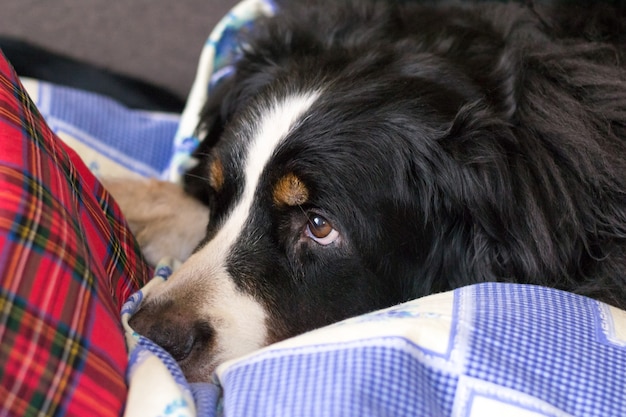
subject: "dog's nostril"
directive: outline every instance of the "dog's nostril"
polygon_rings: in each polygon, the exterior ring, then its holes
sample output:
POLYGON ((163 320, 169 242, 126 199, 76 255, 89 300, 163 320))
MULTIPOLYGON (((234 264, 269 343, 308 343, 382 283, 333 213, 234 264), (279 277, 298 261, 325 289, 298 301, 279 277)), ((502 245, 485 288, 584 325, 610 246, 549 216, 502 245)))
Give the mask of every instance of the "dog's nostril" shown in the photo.
POLYGON ((202 345, 208 345, 213 336, 214 331, 212 327, 209 323, 205 322, 199 322, 194 323, 193 330, 195 342, 202 345))
POLYGON ((186 332, 178 326, 165 326, 155 325, 150 330, 146 336, 167 351, 176 361, 181 361, 188 357, 195 343, 195 338, 193 332, 186 332))
POLYGON ((211 326, 207 323, 198 322, 191 325, 172 322, 166 322, 152 325, 145 336, 147 337, 167 351, 177 361, 181 361, 187 358, 191 354, 194 349, 200 349, 204 346, 208 345, 213 333, 211 326))
POLYGON ((213 329, 209 323, 201 321, 195 321, 190 317, 177 309, 168 308, 163 310, 153 307, 149 307, 138 312, 130 319, 129 324, 135 331, 151 340, 167 351, 177 361, 181 361, 187 358, 194 350, 198 350, 208 346, 213 335, 213 329))
POLYGON ((207 323, 201 322, 196 322, 190 327, 177 325, 167 326, 164 328, 159 328, 160 326, 153 327, 149 333, 149 338, 169 352, 176 361, 182 361, 191 354, 192 350, 201 348, 209 343, 213 333, 211 326, 207 323))

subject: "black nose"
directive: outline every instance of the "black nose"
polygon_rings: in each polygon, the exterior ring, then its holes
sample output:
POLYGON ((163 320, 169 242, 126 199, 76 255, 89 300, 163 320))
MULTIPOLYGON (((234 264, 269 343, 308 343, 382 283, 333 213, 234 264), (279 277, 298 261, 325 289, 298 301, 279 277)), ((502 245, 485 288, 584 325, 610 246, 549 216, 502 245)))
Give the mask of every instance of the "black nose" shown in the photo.
POLYGON ((189 357, 191 353, 209 345, 213 334, 213 330, 209 323, 200 320, 191 312, 183 306, 178 306, 172 302, 161 304, 149 304, 143 307, 130 319, 129 324, 133 330, 151 340, 170 353, 176 361, 181 361, 189 357))

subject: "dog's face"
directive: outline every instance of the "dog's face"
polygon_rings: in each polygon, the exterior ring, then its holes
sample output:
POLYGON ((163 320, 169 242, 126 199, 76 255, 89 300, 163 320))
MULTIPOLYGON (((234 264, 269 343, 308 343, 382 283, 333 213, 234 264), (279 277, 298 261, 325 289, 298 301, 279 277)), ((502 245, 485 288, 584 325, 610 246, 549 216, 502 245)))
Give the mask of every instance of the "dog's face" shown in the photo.
MULTIPOLYGON (((209 148, 200 168, 212 210, 207 235, 196 251, 133 319, 133 326, 171 351, 191 380, 207 379, 216 364, 272 342, 355 315, 397 303, 415 295, 416 289, 412 279, 426 265, 434 232, 427 213, 438 187, 447 187, 432 180, 439 177, 433 170, 446 169, 437 140, 444 135, 465 97, 463 92, 455 91, 434 79, 379 73, 341 79, 343 72, 330 82, 324 79, 302 83, 303 75, 287 71, 235 112, 218 141, 209 148)), ((446 284, 426 283, 419 292, 426 293, 447 288, 446 284)))
MULTIPOLYGON (((329 46, 323 35, 314 46, 309 33, 299 33, 297 28, 267 30, 266 39, 257 41, 238 64, 237 73, 205 109, 204 128, 209 130, 201 152, 201 162, 191 178, 204 178, 190 187, 210 205, 211 213, 207 234, 197 250, 143 306, 130 322, 133 327, 170 351, 190 380, 206 380, 217 364, 273 342, 349 317, 451 287, 450 280, 433 279, 447 272, 444 265, 461 265, 466 257, 465 250, 445 251, 443 240, 463 242, 469 240, 459 222, 464 217, 465 197, 469 190, 460 191, 458 164, 447 149, 451 130, 462 130, 466 118, 455 124, 460 108, 483 97, 479 86, 455 64, 428 50, 445 45, 423 46, 420 40, 396 39, 373 48, 367 37, 387 36, 366 24, 357 29, 363 45, 329 46), (444 225, 441 219, 453 219, 444 225)), ((378 23, 375 13, 366 13, 367 17, 378 23)))
POLYGON ((201 162, 189 178, 188 189, 209 204, 211 214, 206 236, 193 254, 131 320, 131 326, 169 350, 190 380, 207 380, 217 364, 273 342, 349 317, 416 297, 474 282, 541 275, 548 271, 554 237, 542 207, 547 206, 546 193, 533 188, 544 172, 517 169, 531 160, 523 154, 531 149, 512 133, 510 117, 517 109, 515 65, 490 25, 479 26, 471 16, 461 24, 455 11, 448 30, 440 33, 439 22, 445 17, 436 10, 417 10, 414 15, 390 17, 361 10, 350 10, 351 17, 362 11, 362 22, 355 18, 355 32, 326 29, 326 10, 315 17, 322 28, 300 28, 307 20, 300 16, 285 28, 270 26, 264 38, 252 44, 237 66, 236 74, 206 107, 203 128, 209 132, 200 150, 201 162), (399 37, 397 26, 404 17, 408 34, 399 37), (392 29, 376 27, 382 22, 392 23, 392 29), (425 36, 412 33, 424 29, 425 36))

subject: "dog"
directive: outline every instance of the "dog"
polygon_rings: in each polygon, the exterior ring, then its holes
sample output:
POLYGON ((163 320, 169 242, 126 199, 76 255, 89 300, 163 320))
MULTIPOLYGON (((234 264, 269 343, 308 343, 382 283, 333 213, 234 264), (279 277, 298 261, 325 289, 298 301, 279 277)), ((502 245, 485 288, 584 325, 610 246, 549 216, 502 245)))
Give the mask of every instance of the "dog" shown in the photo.
POLYGON ((184 263, 156 293, 149 296, 129 324, 170 352, 190 381, 207 381, 218 364, 272 343, 347 318, 433 293, 487 281, 537 284, 581 294, 626 309, 626 73, 624 65, 626 12, 619 6, 589 2, 584 6, 520 3, 348 0, 279 1, 276 15, 259 20, 241 39, 241 53, 232 76, 221 83, 204 108, 199 130, 205 138, 195 155, 200 163, 185 176, 185 194, 172 184, 119 182, 110 186, 153 261, 176 250, 184 263), (165 194, 156 216, 149 200, 165 194))

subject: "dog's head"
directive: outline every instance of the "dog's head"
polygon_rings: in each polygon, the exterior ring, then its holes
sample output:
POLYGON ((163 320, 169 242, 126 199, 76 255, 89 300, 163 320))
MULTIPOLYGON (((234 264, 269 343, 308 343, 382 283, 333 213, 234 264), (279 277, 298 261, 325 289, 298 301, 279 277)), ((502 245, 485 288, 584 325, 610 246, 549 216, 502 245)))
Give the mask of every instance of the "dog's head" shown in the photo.
MULTIPOLYGON (((522 153, 508 121, 516 106, 514 65, 491 28, 455 17, 444 32, 428 27, 441 24, 440 12, 420 10, 411 16, 393 14, 378 4, 372 10, 350 10, 350 19, 327 9, 314 17, 279 16, 249 43, 232 79, 208 103, 203 117, 207 138, 198 154, 202 162, 188 178, 188 189, 210 204, 211 216, 206 236, 195 252, 134 317, 132 324, 171 352, 191 380, 206 380, 217 364, 265 345, 338 320, 423 295, 498 276, 510 276, 527 266, 514 264, 514 258, 529 265, 538 256, 510 256, 538 251, 537 247, 524 247, 511 231, 512 224, 520 224, 520 236, 527 229, 545 230, 516 218, 534 209, 537 224, 543 220, 532 198, 527 207, 515 206, 515 187, 522 194, 532 181, 512 174, 513 155, 522 153), (338 16, 331 31, 327 16, 338 16), (407 35, 417 28, 426 35, 407 35)), ((539 245, 544 234, 523 240, 539 245)))
POLYGON ((206 106, 203 127, 208 132, 198 167, 189 178, 189 188, 210 204, 211 216, 206 237, 196 251, 132 320, 132 324, 171 352, 191 380, 207 379, 216 364, 267 344, 336 321, 425 294, 450 288, 451 283, 427 278, 442 275, 443 264, 452 264, 467 256, 432 247, 443 239, 466 239, 453 223, 443 224, 438 218, 462 218, 466 213, 463 200, 470 190, 461 190, 457 163, 450 154, 453 143, 443 147, 454 129, 461 131, 469 118, 458 117, 459 111, 476 112, 470 105, 483 99, 481 87, 455 64, 429 48, 461 48, 470 40, 460 37, 425 46, 420 39, 394 39, 389 30, 389 10, 377 8, 350 12, 364 15, 350 23, 355 33, 339 41, 336 29, 331 32, 321 13, 310 23, 315 29, 302 27, 305 18, 281 17, 269 23, 264 33, 251 41, 237 68, 237 73, 206 106))

